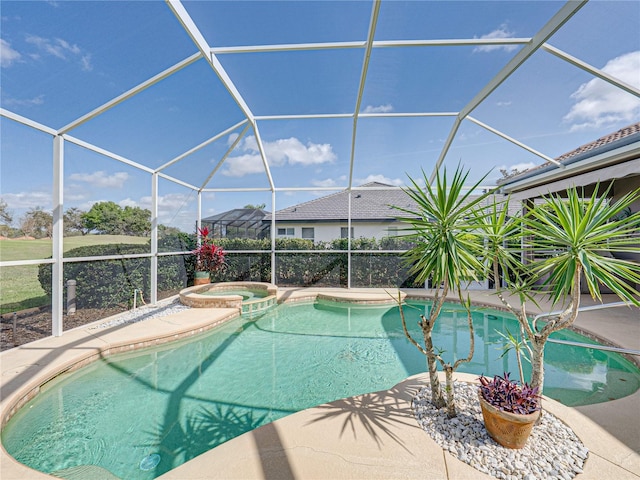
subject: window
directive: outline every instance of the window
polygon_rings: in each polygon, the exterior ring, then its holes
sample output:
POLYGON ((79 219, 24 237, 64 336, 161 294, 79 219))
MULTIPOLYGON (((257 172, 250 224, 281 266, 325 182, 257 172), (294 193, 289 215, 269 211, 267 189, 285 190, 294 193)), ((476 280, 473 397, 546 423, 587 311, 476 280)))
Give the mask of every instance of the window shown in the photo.
POLYGON ((278 228, 277 231, 277 235, 280 237, 284 237, 284 236, 288 237, 292 237, 296 234, 294 228, 278 228))
MULTIPOLYGON (((347 238, 347 227, 341 227, 341 238, 347 238)), ((351 237, 353 240, 354 236, 354 227, 351 227, 351 237)))
POLYGON ((303 239, 307 239, 314 240, 314 228, 304 228, 303 226, 302 231, 302 237, 303 239))

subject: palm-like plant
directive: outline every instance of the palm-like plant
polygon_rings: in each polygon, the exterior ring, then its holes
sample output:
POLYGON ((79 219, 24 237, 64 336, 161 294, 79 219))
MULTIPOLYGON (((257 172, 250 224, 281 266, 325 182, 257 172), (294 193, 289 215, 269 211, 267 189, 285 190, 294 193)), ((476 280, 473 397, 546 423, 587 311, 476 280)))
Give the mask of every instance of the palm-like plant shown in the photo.
MULTIPOLYGON (((506 277, 510 291, 519 295, 521 304, 519 310, 511 306, 498 288, 498 293, 503 303, 517 318, 520 324, 522 336, 530 342, 532 371, 531 384, 542 392, 544 377, 544 348, 549 335, 572 325, 578 315, 580 304, 581 283, 584 279, 592 297, 601 300, 600 285, 605 286, 631 305, 640 306, 640 294, 634 286, 640 283, 640 264, 607 256, 602 252, 639 252, 640 212, 622 215, 633 204, 640 200, 640 188, 613 202, 609 200, 610 187, 601 192, 597 185, 592 195, 585 198, 577 188, 568 189, 566 199, 557 194, 546 197, 544 203, 537 205, 519 220, 522 227, 520 234, 526 238, 534 258, 541 258, 525 266, 529 275, 529 279, 517 275, 513 278, 506 277), (539 324, 528 318, 525 301, 530 298, 532 282, 546 277, 545 285, 548 289, 553 305, 562 304, 561 312, 547 317, 547 322, 539 324), (544 259, 535 254, 546 253, 544 259)), ((495 250, 501 262, 509 261, 510 252, 495 250)))
POLYGON ((428 318, 422 315, 419 324, 422 330, 424 347, 408 333, 401 304, 400 311, 405 336, 426 356, 433 402, 439 409, 446 404, 437 374, 437 360, 441 363, 445 371, 447 382, 447 407, 449 416, 455 416, 455 407, 452 383, 452 373, 460 363, 470 361, 473 355, 474 341, 469 299, 463 299, 461 285, 464 281, 475 280, 484 273, 482 254, 483 242, 475 233, 477 229, 475 212, 493 193, 486 191, 480 195, 473 195, 484 178, 465 190, 468 173, 457 168, 449 184, 446 169, 436 175, 435 185, 431 185, 423 171, 424 188, 410 177, 411 186, 404 190, 417 206, 417 211, 400 207, 394 207, 408 215, 398 218, 409 225, 406 229, 417 243, 405 255, 410 267, 410 274, 416 274, 418 282, 430 281, 435 291, 433 304, 428 318), (447 295, 452 290, 457 290, 460 302, 467 310, 470 335, 470 351, 467 358, 459 359, 452 365, 446 362, 435 352, 432 340, 432 332, 447 295))
POLYGON ((623 218, 618 218, 621 213, 640 199, 640 188, 611 203, 608 197, 611 187, 600 194, 597 185, 592 195, 584 199, 576 187, 568 190, 566 199, 558 195, 549 195, 544 204, 547 208, 534 208, 523 219, 524 233, 530 237, 533 250, 553 250, 557 253, 532 265, 536 277, 549 276, 548 284, 553 304, 569 299, 562 312, 552 317, 542 326, 527 322, 523 326, 532 346, 532 386, 538 386, 542 390, 544 375, 543 360, 545 343, 551 333, 569 327, 577 317, 580 304, 581 282, 583 278, 592 297, 601 300, 600 285, 604 285, 629 304, 640 306, 640 294, 634 286, 640 283, 640 264, 603 255, 603 252, 640 252, 639 240, 636 235, 640 228, 640 211, 623 218))

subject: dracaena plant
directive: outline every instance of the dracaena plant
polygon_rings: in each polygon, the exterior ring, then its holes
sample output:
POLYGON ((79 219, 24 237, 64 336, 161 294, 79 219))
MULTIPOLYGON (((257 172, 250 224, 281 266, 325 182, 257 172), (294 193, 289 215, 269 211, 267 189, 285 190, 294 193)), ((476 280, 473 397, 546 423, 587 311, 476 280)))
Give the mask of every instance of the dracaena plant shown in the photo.
MULTIPOLYGON (((629 305, 640 306, 640 294, 635 286, 640 284, 640 263, 616 258, 606 253, 640 252, 640 246, 637 234, 640 228, 640 212, 630 213, 630 208, 640 202, 640 188, 614 201, 610 199, 611 186, 603 190, 597 184, 591 196, 576 188, 567 189, 566 195, 550 194, 526 214, 516 219, 519 231, 513 237, 526 239, 526 250, 515 252, 495 247, 493 262, 511 266, 511 275, 505 275, 506 288, 520 303, 519 307, 504 296, 501 286, 497 283, 497 293, 504 306, 516 316, 520 325, 521 338, 527 341, 532 368, 531 385, 542 393, 544 380, 544 350, 547 340, 552 333, 571 326, 579 314, 581 286, 584 281, 592 298, 602 301, 601 289, 604 285, 629 305), (533 301, 534 281, 540 283, 545 277, 544 286, 554 306, 559 305, 561 309, 543 319, 531 319, 527 311, 527 302, 533 301), (518 265, 514 260, 520 258, 520 253, 538 260, 518 265)), ((496 227, 491 224, 503 221, 493 214, 493 220, 484 225, 485 234, 490 235, 496 227)))
POLYGON ((508 371, 502 376, 496 375, 490 380, 483 376, 479 377, 480 385, 480 392, 482 396, 489 404, 502 411, 523 415, 532 414, 541 409, 539 390, 537 387, 532 387, 526 383, 519 383, 510 379, 508 371))
POLYGON ((469 297, 464 298, 461 285, 470 280, 477 280, 485 274, 481 251, 483 243, 477 238, 477 218, 474 211, 489 200, 493 192, 485 191, 479 195, 475 194, 484 178, 466 189, 466 184, 469 173, 459 168, 448 178, 446 169, 437 172, 434 184, 423 174, 424 186, 410 177, 411 187, 404 190, 415 204, 416 208, 394 207, 405 215, 398 218, 406 224, 407 236, 415 240, 415 246, 406 252, 406 258, 411 274, 416 274, 418 282, 431 281, 434 289, 434 300, 428 316, 421 315, 422 342, 414 339, 408 332, 400 298, 398 300, 404 333, 412 344, 426 356, 432 396, 432 403, 440 409, 446 405, 449 418, 456 415, 453 387, 453 371, 462 363, 471 361, 474 350, 474 336, 469 297), (448 293, 457 291, 459 302, 466 308, 470 337, 470 349, 467 357, 458 359, 452 364, 444 360, 441 354, 436 351, 432 339, 432 332, 448 293), (446 401, 437 374, 437 361, 441 364, 446 376, 446 401))

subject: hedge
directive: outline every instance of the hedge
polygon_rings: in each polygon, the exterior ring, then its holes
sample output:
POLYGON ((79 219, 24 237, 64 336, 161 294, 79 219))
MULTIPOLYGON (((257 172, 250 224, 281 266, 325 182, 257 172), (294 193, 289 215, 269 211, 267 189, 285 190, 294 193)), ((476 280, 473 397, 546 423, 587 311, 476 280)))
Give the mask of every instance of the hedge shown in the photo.
MULTIPOLYGON (((76 307, 81 308, 102 308, 118 305, 131 305, 135 288, 142 292, 147 301, 150 297, 150 258, 136 258, 134 259, 99 260, 94 261, 65 263, 63 281, 64 286, 69 279, 76 280, 76 307)), ((165 256, 158 259, 158 291, 176 290, 187 285, 188 275, 185 259, 181 256, 165 256)), ((64 254, 66 258, 117 255, 141 254, 149 252, 149 246, 137 244, 109 244, 85 246, 70 250, 64 254)), ((52 264, 39 264, 38 278, 42 287, 50 297, 52 292, 52 264)))
MULTIPOLYGON (((63 282, 73 278, 77 281, 76 292, 78 308, 100 308, 131 303, 135 288, 142 292, 147 300, 150 295, 150 258, 101 260, 65 264, 63 282)), ((331 242, 314 242, 303 239, 276 239, 276 284, 283 286, 311 286, 346 287, 348 282, 348 272, 347 239, 337 239, 331 242), (281 252, 285 250, 292 251, 301 249, 301 253, 281 252)), ((391 253, 379 253, 375 251, 406 248, 407 244, 398 239, 388 238, 381 240, 360 238, 352 240, 351 267, 351 286, 356 287, 422 287, 415 282, 415 276, 408 276, 408 268, 401 254, 391 253), (373 252, 362 252, 365 248, 373 252)), ((260 281, 269 282, 271 278, 270 240, 238 239, 220 239, 215 242, 227 251, 226 268, 212 276, 212 281, 260 281), (234 253, 234 251, 266 251, 258 253, 234 253)), ((174 291, 193 283, 195 256, 188 255, 160 256, 158 260, 158 291, 163 292, 174 291)), ((149 245, 129 244, 109 244, 80 247, 66 252, 65 257, 85 257, 149 253, 149 245)), ((186 234, 172 234, 159 239, 159 252, 190 251, 196 246, 195 236, 186 234)), ((41 264, 39 268, 38 278, 46 294, 51 295, 51 264, 41 264)))

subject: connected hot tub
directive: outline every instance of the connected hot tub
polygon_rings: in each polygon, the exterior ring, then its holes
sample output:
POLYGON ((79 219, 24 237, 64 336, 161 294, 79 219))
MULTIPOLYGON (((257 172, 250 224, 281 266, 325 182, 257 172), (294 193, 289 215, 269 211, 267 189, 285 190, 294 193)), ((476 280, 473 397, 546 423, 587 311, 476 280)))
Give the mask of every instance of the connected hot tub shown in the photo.
POLYGON ((196 308, 238 308, 243 313, 251 313, 263 311, 277 304, 277 287, 271 283, 261 282, 222 282, 196 286, 183 289, 180 293, 180 301, 185 305, 196 308))

